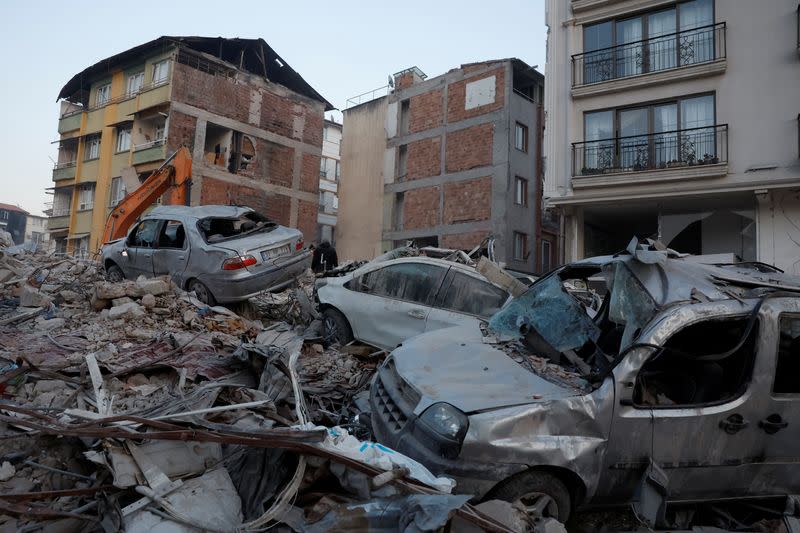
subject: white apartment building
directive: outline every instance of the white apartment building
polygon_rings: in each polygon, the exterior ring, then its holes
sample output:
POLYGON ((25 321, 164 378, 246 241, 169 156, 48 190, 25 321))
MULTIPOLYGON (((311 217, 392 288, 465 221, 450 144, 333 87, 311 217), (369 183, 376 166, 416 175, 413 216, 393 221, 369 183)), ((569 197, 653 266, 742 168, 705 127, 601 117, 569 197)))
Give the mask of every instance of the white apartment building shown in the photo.
POLYGON ((340 147, 342 136, 342 125, 336 122, 327 119, 324 121, 322 154, 320 165, 318 227, 317 242, 328 241, 334 244, 336 238, 335 229, 337 220, 338 204, 338 184, 340 177, 340 147))
POLYGON ((790 273, 800 274, 800 15, 798 0, 747 1, 743 0, 546 0, 546 22, 548 29, 545 100, 545 196, 548 205, 561 213, 565 261, 622 250, 633 235, 656 238, 678 251, 699 254, 733 253, 741 259, 771 263, 790 273))
POLYGON ((47 250, 49 247, 49 234, 47 231, 47 223, 48 217, 28 214, 26 218, 25 237, 25 242, 32 241, 36 243, 37 247, 43 250, 47 250))

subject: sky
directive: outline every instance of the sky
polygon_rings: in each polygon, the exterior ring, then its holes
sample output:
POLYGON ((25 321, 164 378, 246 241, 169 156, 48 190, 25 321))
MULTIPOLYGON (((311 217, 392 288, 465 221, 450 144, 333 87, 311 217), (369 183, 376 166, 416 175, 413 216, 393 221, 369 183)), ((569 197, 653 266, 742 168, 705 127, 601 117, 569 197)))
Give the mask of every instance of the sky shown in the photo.
POLYGON ((98 61, 162 35, 187 35, 262 38, 336 108, 343 109, 348 98, 385 85, 390 74, 416 65, 432 78, 464 63, 515 56, 544 71, 545 51, 544 0, 496 0, 491 2, 470 0, 408 0, 403 2, 305 1, 283 2, 238 0, 232 3, 199 1, 68 2, 13 0, 4 3, 0 40, 5 51, 5 79, 0 86, 6 124, 0 135, 6 159, 0 173, 0 202, 18 205, 32 213, 40 215, 45 203, 53 198, 44 191, 53 185, 52 170, 57 150, 58 93, 65 83, 75 74, 98 61))

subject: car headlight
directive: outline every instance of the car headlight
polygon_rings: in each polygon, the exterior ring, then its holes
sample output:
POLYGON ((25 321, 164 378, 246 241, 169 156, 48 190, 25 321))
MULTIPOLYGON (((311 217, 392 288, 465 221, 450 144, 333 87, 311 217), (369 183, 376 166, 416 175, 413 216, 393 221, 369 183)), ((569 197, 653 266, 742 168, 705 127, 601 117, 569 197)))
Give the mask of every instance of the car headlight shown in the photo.
POLYGON ((443 436, 460 442, 464 437, 467 431, 469 425, 467 417, 464 413, 451 405, 446 403, 436 403, 427 408, 422 414, 420 418, 430 429, 443 436))

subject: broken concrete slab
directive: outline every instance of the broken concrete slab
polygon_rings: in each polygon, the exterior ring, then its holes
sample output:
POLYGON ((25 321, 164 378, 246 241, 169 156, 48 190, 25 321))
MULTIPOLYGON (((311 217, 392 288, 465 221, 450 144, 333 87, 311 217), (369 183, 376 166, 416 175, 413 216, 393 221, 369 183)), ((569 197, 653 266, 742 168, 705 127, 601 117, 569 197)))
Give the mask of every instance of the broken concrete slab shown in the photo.
POLYGON ((49 307, 53 300, 49 296, 35 288, 27 284, 24 284, 21 289, 20 296, 20 306, 27 307, 49 307))
POLYGON ((134 301, 113 307, 109 311, 109 318, 113 320, 122 318, 137 317, 142 316, 146 314, 144 308, 134 301))
POLYGON ((8 461, 4 461, 0 466, 0 481, 7 481, 15 475, 16 471, 15 467, 8 461))
POLYGON ((112 307, 115 307, 123 305, 129 303, 133 302, 133 301, 130 297, 126 296, 118 298, 116 298, 111 300, 112 307))
POLYGON ((146 294, 150 294, 154 296, 158 296, 166 293, 170 290, 170 286, 168 282, 161 278, 149 278, 139 277, 133 285, 127 284, 126 287, 126 295, 133 297, 142 297, 146 294))
POLYGON ((103 300, 112 300, 118 298, 126 297, 126 285, 122 283, 100 282, 95 285, 95 298, 103 300))

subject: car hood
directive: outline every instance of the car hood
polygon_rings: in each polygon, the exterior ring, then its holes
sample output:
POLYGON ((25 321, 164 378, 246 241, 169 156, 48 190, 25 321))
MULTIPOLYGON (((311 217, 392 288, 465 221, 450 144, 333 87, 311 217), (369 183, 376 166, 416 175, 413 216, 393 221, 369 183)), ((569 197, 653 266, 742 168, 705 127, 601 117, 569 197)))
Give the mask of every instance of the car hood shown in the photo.
POLYGON ((471 325, 443 329, 420 335, 406 341, 392 352, 397 370, 401 377, 423 396, 415 410, 418 414, 431 404, 445 401, 466 413, 551 400, 582 394, 581 392, 552 383, 525 369, 510 358, 506 353, 483 340, 479 325, 471 325))

